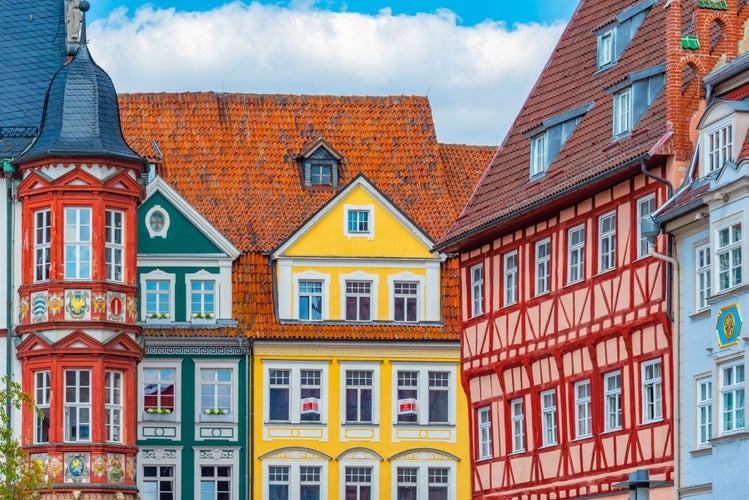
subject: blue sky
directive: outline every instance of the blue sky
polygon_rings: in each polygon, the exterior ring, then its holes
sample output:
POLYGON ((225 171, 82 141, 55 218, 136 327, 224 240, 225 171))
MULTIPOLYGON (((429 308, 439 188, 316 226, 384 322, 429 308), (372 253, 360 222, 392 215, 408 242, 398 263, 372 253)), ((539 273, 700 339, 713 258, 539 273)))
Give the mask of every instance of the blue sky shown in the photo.
POLYGON ((499 146, 577 5, 577 0, 471 1, 446 0, 438 1, 293 0, 288 2, 199 0, 92 0, 88 18, 88 42, 96 62, 108 72, 119 92, 173 92, 204 91, 282 94, 374 95, 416 95, 429 97, 439 142, 499 146))

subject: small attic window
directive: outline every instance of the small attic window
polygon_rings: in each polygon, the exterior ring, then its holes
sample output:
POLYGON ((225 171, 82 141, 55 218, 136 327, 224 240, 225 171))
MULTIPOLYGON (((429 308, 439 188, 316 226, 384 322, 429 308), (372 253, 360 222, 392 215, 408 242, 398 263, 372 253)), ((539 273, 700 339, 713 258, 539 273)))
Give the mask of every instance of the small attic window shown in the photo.
POLYGON ((615 65, 617 61, 626 49, 646 17, 651 8, 658 0, 645 0, 640 3, 626 9, 615 16, 606 26, 594 31, 598 39, 597 62, 597 70, 603 70, 615 65))
POLYGON ((303 183, 305 187, 321 186, 322 187, 337 187, 339 178, 339 166, 342 156, 325 141, 320 138, 312 147, 298 157, 302 168, 303 183))
POLYGON ((614 27, 599 34, 598 39, 598 69, 604 68, 614 63, 614 53, 615 35, 616 31, 614 27))

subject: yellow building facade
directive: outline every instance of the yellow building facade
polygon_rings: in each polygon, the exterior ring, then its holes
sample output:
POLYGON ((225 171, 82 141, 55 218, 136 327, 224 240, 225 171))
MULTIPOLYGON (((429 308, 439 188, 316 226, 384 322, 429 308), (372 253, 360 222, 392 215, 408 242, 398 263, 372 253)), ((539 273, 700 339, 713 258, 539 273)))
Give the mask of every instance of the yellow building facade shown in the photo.
POLYGON ((460 342, 434 333, 442 331, 442 281, 446 257, 431 251, 434 242, 363 176, 358 176, 271 254, 278 318, 281 323, 312 325, 308 338, 255 340, 253 348, 253 498, 267 500, 288 499, 464 499, 470 491, 467 405, 459 374, 460 342))

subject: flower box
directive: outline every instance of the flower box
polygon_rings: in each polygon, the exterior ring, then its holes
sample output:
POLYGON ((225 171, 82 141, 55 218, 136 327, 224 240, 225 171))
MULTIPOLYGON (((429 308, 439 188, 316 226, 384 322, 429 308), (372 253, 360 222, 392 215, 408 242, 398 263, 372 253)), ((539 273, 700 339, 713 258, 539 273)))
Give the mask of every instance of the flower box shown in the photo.
POLYGON ((176 417, 174 412, 168 413, 153 413, 145 411, 142 413, 144 421, 175 421, 176 417))

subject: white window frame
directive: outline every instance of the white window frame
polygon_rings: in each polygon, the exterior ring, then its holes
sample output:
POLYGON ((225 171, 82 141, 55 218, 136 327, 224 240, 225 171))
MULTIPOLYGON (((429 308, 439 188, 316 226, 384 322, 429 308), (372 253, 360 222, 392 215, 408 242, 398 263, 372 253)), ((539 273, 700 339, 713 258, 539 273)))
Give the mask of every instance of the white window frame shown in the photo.
POLYGON ((645 424, 662 421, 663 417, 663 371, 662 358, 651 360, 642 363, 641 367, 642 415, 642 423, 645 424), (659 374, 655 375, 655 367, 657 366, 659 374), (648 373, 652 368, 653 373, 649 377, 648 373))
POLYGON ((715 278, 717 282, 717 290, 720 292, 739 286, 743 283, 743 257, 744 253, 743 248, 744 243, 743 232, 743 220, 734 220, 728 223, 723 224, 715 228, 715 263, 717 270, 715 278), (727 231, 729 239, 726 244, 721 244, 720 236, 722 231, 727 231), (727 268, 721 257, 727 256, 727 268), (736 229, 738 226, 738 239, 735 239, 737 234, 736 229), (726 275, 726 282, 722 279, 726 275), (739 263, 734 262, 738 259, 739 263))
MULTIPOLYGON (((190 273, 185 275, 186 293, 186 304, 187 318, 197 318, 199 314, 203 314, 206 319, 214 319, 218 318, 220 309, 220 275, 208 272, 204 268, 195 273, 190 273), (213 307, 212 318, 205 317, 206 310, 193 310, 193 304, 192 297, 193 293, 192 286, 194 282, 213 282, 214 289, 212 293, 213 295, 213 307)), ((208 291, 199 290, 194 292, 202 295, 211 295, 208 291)), ((202 299, 201 306, 204 306, 202 299)))
POLYGON ((223 421, 238 423, 238 405, 239 380, 238 376, 239 364, 238 360, 203 360, 199 359, 194 361, 195 369, 195 391, 194 395, 195 407, 195 422, 208 421, 215 421, 217 416, 223 421), (212 414, 204 413, 207 408, 203 408, 201 396, 202 394, 202 374, 204 370, 226 370, 230 371, 231 379, 228 383, 214 380, 212 384, 209 381, 208 385, 214 385, 217 387, 228 385, 230 388, 231 400, 231 407, 228 413, 224 415, 212 414))
MULTIPOLYGON (((349 321, 353 323, 365 323, 379 320, 378 316, 379 310, 378 306, 379 286, 379 275, 372 274, 361 271, 354 271, 356 272, 345 274, 341 274, 339 283, 340 287, 340 319, 343 321, 349 321), (370 303, 370 315, 369 319, 358 319, 358 314, 356 320, 347 320, 347 300, 348 296, 347 291, 347 282, 370 282, 370 291, 369 295, 370 303)), ((358 294, 354 296, 364 296, 358 294)))
POLYGON ((707 127, 701 132, 702 138, 701 144, 702 156, 702 160, 704 175, 707 175, 719 169, 728 161, 733 161, 734 152, 734 146, 736 143, 736 132, 735 113, 714 123, 707 127))
POLYGON ((269 475, 270 471, 270 467, 288 467, 288 482, 282 484, 288 484, 289 500, 301 500, 300 492, 301 480, 301 467, 314 467, 320 469, 320 499, 329 498, 328 493, 329 474, 327 461, 319 460, 269 460, 263 461, 262 469, 262 500, 268 500, 270 497, 270 480, 269 475))
POLYGON ((370 464, 359 464, 355 465, 351 465, 341 466, 341 473, 342 482, 340 498, 347 498, 346 493, 347 487, 351 486, 356 488, 355 496, 356 500, 362 500, 360 487, 366 487, 369 489, 369 493, 365 498, 377 498, 377 496, 372 493, 378 488, 374 478, 374 467, 370 464), (368 473, 369 477, 367 481, 353 480, 355 470, 357 472, 356 476, 360 476, 360 472, 368 473), (350 469, 352 474, 349 476, 350 469))
MULTIPOLYGON (((293 274, 294 291, 294 299, 292 317, 297 320, 307 322, 322 321, 326 321, 330 319, 330 275, 317 272, 318 271, 307 271, 300 273, 293 274), (321 319, 301 319, 300 314, 300 282, 322 282, 322 293, 321 297, 322 307, 321 319)), ((317 292, 313 295, 317 296, 317 292)))
POLYGON ((47 208, 35 211, 34 214, 34 282, 46 281, 50 278, 49 274, 51 259, 51 210, 47 208))
POLYGON ((605 411, 604 418, 604 432, 611 432, 623 429, 623 411, 622 406, 623 402, 622 393, 622 376, 620 370, 615 370, 604 374, 603 378, 604 400, 605 411), (615 381, 616 383, 612 386, 615 381))
POLYGON ((576 382, 574 385, 575 407, 575 434, 576 439, 583 439, 592 436, 591 391, 591 386, 589 378, 576 382))
POLYGON ((63 371, 64 395, 64 442, 68 443, 77 442, 91 442, 92 436, 92 371, 89 369, 66 369, 63 371), (75 386, 68 386, 68 373, 75 373, 75 386), (80 376, 83 372, 88 374, 88 385, 81 385, 80 376), (74 387, 75 396, 75 400, 68 400, 68 387, 74 387), (71 425, 71 416, 74 412, 75 416, 75 426, 71 425), (81 438, 82 430, 87 430, 87 437, 81 438), (72 432, 74 426, 76 430, 74 438, 72 432))
POLYGON ((628 87, 614 94, 613 98, 614 102, 613 133, 615 139, 625 135, 631 133, 633 128, 633 95, 632 88, 628 87))
POLYGON ((710 445, 709 441, 713 436, 713 386, 712 377, 708 376, 704 376, 696 379, 695 389, 696 411, 696 419, 695 439, 697 447, 704 447, 710 445))
POLYGON ((139 446, 139 452, 137 462, 139 470, 137 477, 138 488, 140 492, 144 492, 147 479, 144 474, 144 467, 173 467, 174 475, 172 479, 172 486, 175 500, 181 498, 181 482, 179 479, 183 477, 180 457, 181 453, 181 447, 177 447, 171 448, 162 446, 156 447, 149 447, 139 446), (153 456, 154 451, 160 454, 159 458, 153 456))
POLYGON ((532 179, 545 173, 547 169, 547 148, 546 131, 531 138, 531 143, 530 176, 532 179))
POLYGON ((447 498, 453 499, 457 497, 457 480, 455 463, 446 461, 398 460, 393 460, 391 463, 392 484, 391 489, 391 498, 394 499, 398 498, 398 469, 416 469, 416 481, 408 484, 415 484, 417 493, 416 500, 428 500, 429 496, 430 478, 429 473, 430 469, 448 469, 447 498))
POLYGON ((168 493, 172 493, 174 499, 179 498, 176 494, 177 487, 176 466, 172 463, 149 464, 141 464, 140 467, 139 481, 140 479, 139 490, 142 499, 153 498, 161 498, 161 493, 167 493, 161 491, 162 484, 167 482, 171 484, 171 489, 168 493), (156 497, 146 496, 152 493, 145 490, 146 483, 154 483, 156 489, 155 493, 156 497), (156 469, 157 475, 154 477, 145 475, 145 470, 147 467, 156 469), (170 468, 172 472, 172 476, 161 476, 162 468, 170 468))
POLYGON ((289 409, 289 420, 270 420, 270 390, 263 390, 263 417, 266 425, 280 424, 284 425, 304 423, 306 425, 327 425, 329 401, 329 362, 325 361, 316 362, 312 361, 265 360, 263 364, 263 379, 264 387, 270 388, 270 370, 289 370, 289 409), (302 420, 301 375, 301 370, 319 370, 321 379, 319 409, 320 417, 319 421, 302 420))
POLYGON ((535 250, 534 254, 535 262, 535 295, 539 296, 550 292, 550 288, 551 270, 550 266, 551 262, 551 239, 547 237, 535 243, 535 250), (542 253, 543 248, 547 249, 542 253))
POLYGON ((104 390, 105 398, 105 429, 106 441, 110 443, 122 443, 123 435, 122 429, 123 425, 123 409, 124 375, 121 371, 105 370, 105 385, 104 390))
POLYGON ((390 298, 390 307, 389 320, 395 321, 395 283, 415 282, 417 284, 416 305, 416 322, 420 322, 424 320, 424 310, 425 280, 424 276, 415 274, 410 272, 404 272, 388 276, 388 287, 390 298))
POLYGON ((354 238, 365 238, 370 240, 374 239, 375 233, 374 229, 375 217, 374 204, 366 205, 354 205, 344 204, 344 236, 349 239, 354 238), (366 230, 356 230, 352 231, 349 227, 349 213, 367 213, 367 226, 366 230))
MULTIPOLYGON (((380 376, 380 363, 365 363, 340 361, 340 380, 341 384, 340 397, 340 412, 342 425, 350 424, 363 425, 379 425, 381 389, 380 376), (372 421, 355 420, 351 421, 347 420, 347 389, 348 391, 347 376, 348 372, 371 372, 372 376, 371 395, 372 417, 372 421)), ((365 387, 356 385, 355 387, 365 387)), ((361 401, 357 399, 357 404, 361 401)), ((356 407, 359 408, 359 403, 356 407)))
POLYGON ((598 274, 607 272, 616 268, 616 258, 617 254, 616 250, 617 240, 616 236, 617 222, 616 211, 610 211, 598 217, 598 274), (609 220, 613 220, 613 227, 606 229, 605 227, 609 220))
POLYGON ((525 438, 525 429, 524 406, 524 402, 523 398, 515 398, 510 401, 510 408, 512 431, 512 453, 522 453, 526 451, 525 438))
POLYGON ((429 425, 433 427, 452 426, 456 424, 457 392, 457 372, 455 364, 444 363, 398 362, 394 361, 391 364, 392 370, 391 374, 392 380, 392 421, 394 426, 429 425), (415 422, 404 422, 398 420, 398 375, 400 371, 418 372, 418 384, 416 388, 417 395, 416 400, 417 415, 415 422), (447 422, 430 422, 429 405, 430 382, 429 377, 429 372, 444 372, 448 373, 447 384, 447 407, 448 417, 447 422))
POLYGON ((64 214, 64 273, 65 279, 74 280, 90 280, 92 276, 92 234, 93 224, 91 207, 64 207, 64 214), (88 213, 88 222, 83 221, 82 214, 88 213), (68 257, 69 251, 74 254, 69 261, 68 257))
POLYGON ((569 229, 567 234, 568 242, 568 257, 567 280, 568 285, 580 282, 585 278, 585 224, 581 224, 569 229), (582 236, 577 236, 580 232, 582 236))
POLYGON ((153 359, 144 359, 138 366, 138 413, 144 421, 151 420, 166 420, 180 422, 181 395, 182 390, 181 379, 181 361, 153 359), (172 412, 168 414, 160 413, 147 413, 145 406, 145 388, 146 382, 163 382, 160 377, 153 380, 147 380, 144 374, 145 370, 170 370, 174 372, 173 391, 173 395, 174 407, 172 412), (157 416, 159 415, 171 415, 171 417, 157 416))
POLYGON ((478 441, 477 446, 478 456, 478 460, 483 460, 493 458, 492 436, 491 406, 485 406, 477 409, 477 435, 478 441))
POLYGON ((119 282, 123 282, 125 270, 124 266, 125 256, 125 212, 121 210, 109 209, 105 209, 105 259, 106 279, 110 281, 119 282))
POLYGON ((50 421, 51 379, 51 374, 50 370, 42 370, 34 372, 35 395, 34 402, 38 411, 34 417, 34 444, 49 443, 50 421), (46 433, 46 439, 43 438, 46 433))
POLYGON ((165 281, 169 282, 169 298, 168 296, 169 308, 168 317, 174 322, 175 306, 175 288, 176 278, 174 274, 168 273, 158 269, 147 273, 142 273, 140 277, 141 291, 141 311, 142 321, 146 321, 148 317, 147 308, 147 283, 153 281, 165 281))
POLYGON ((503 255, 503 275, 504 305, 507 306, 515 304, 518 302, 519 287, 518 278, 518 250, 513 250, 503 255))
POLYGON ((221 449, 223 453, 219 457, 215 452, 215 448, 209 448, 197 447, 193 448, 195 456, 194 469, 194 483, 198 493, 200 492, 200 482, 202 477, 201 470, 201 466, 214 467, 228 467, 231 469, 230 484, 230 498, 235 499, 241 496, 239 489, 239 478, 242 473, 240 468, 239 453, 240 448, 223 446, 221 449))
POLYGON ((615 42, 616 30, 615 27, 598 34, 597 55, 597 67, 600 69, 613 65, 615 61, 615 42))
POLYGON ((656 207, 655 192, 637 200, 637 239, 638 243, 637 258, 640 259, 649 256, 650 251, 649 248, 650 244, 649 243, 648 237, 642 234, 642 223, 643 218, 653 213, 656 207), (649 210, 646 213, 645 210, 649 210))
POLYGON ((542 391, 540 394, 541 420, 542 438, 542 447, 558 445, 558 434, 556 390, 552 390, 542 391))
POLYGON ((711 250, 709 242, 695 247, 694 255, 695 261, 695 310, 700 311, 709 307, 708 297, 710 297, 712 284, 711 275, 711 250))
POLYGON ((484 267, 483 262, 470 267, 470 304, 471 318, 479 316, 484 313, 484 267))
POLYGON ((720 384, 719 389, 720 398, 719 400, 720 434, 724 435, 746 430, 746 365, 744 359, 740 359, 718 365, 718 379, 720 384), (730 397, 733 407, 727 410, 727 401, 730 397), (730 381, 726 381, 726 376, 729 371, 732 377, 730 381), (741 399, 738 405, 737 399, 741 399))

